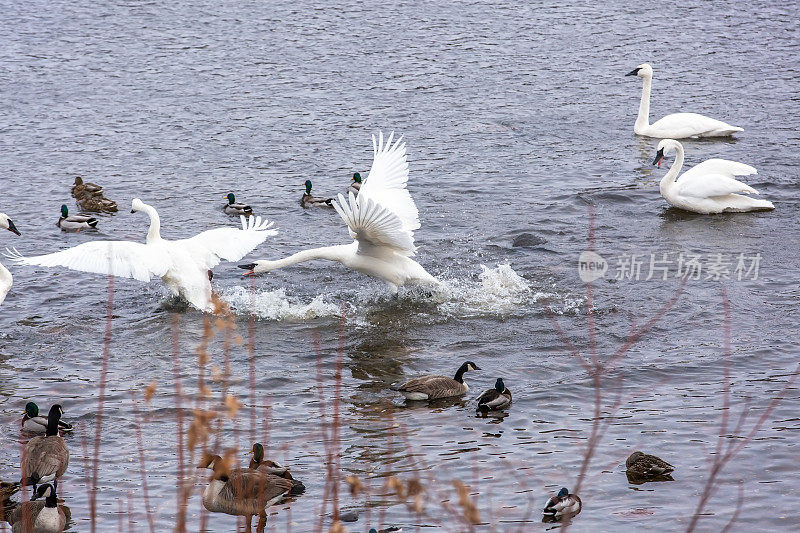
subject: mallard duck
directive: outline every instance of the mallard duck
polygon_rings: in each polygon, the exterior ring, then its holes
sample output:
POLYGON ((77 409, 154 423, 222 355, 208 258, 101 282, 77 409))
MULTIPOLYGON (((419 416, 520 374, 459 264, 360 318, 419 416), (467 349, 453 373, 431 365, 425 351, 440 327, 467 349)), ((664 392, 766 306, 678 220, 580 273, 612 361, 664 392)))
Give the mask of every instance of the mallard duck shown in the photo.
POLYGON ((81 177, 76 177, 74 184, 71 190, 71 193, 74 198, 77 198, 85 193, 102 193, 104 187, 88 182, 84 182, 81 177))
MULTIPOLYGON (((48 422, 48 418, 39 415, 39 409, 37 404, 33 402, 28 402, 25 407, 25 409, 21 423, 22 428, 26 431, 37 433, 46 433, 48 422)), ((73 430, 73 426, 59 419, 58 424, 58 429, 62 432, 70 432, 73 430)))
POLYGON ((495 388, 484 391, 478 398, 478 403, 477 410, 481 411, 500 410, 509 406, 512 401, 512 396, 510 391, 505 386, 501 377, 496 380, 495 388))
POLYGON ((442 375, 429 375, 415 378, 404 383, 397 387, 391 389, 404 395, 407 400, 430 400, 462 395, 466 393, 469 389, 463 378, 463 374, 468 371, 481 369, 475 363, 468 361, 460 366, 453 379, 442 375))
POLYGON ((355 172, 353 175, 351 184, 349 186, 348 190, 348 194, 351 193, 357 198, 362 182, 361 176, 359 172, 355 172))
POLYGON ((76 198, 76 203, 83 211, 98 212, 117 212, 118 208, 117 203, 107 198, 100 192, 93 193, 86 191, 77 197, 76 198))
POLYGON ((225 197, 228 201, 228 203, 224 205, 223 209, 226 214, 231 215, 238 215, 249 216, 253 214, 251 206, 244 204, 236 202, 234 193, 230 193, 225 197))
MULTIPOLYGON (((2 304, 13 283, 13 278, 9 270, 0 263, 0 304, 2 304)), ((20 234, 16 227, 9 217, 5 213, 0 213, 0 228, 6 229, 19 236, 20 234)))
POLYGON ((630 455, 626 461, 626 473, 629 479, 636 481, 645 481, 672 480, 670 474, 674 471, 674 467, 670 464, 656 456, 647 454, 640 451, 635 451, 630 455))
POLYGON ((68 209, 66 205, 61 205, 61 215, 56 225, 62 229, 62 231, 75 231, 79 232, 84 229, 90 228, 92 229, 96 228, 98 222, 96 218, 86 215, 69 215, 68 209))
POLYGON ((42 484, 35 492, 30 501, 23 503, 15 508, 7 517, 8 522, 12 525, 12 533, 61 533, 65 528, 69 511, 63 506, 58 504, 58 499, 54 487, 49 484, 42 484), (44 501, 38 500, 44 497, 44 501))
POLYGON ((229 463, 218 455, 206 454, 197 468, 208 468, 213 470, 212 477, 202 496, 202 503, 208 511, 246 517, 247 531, 251 531, 251 522, 254 515, 259 515, 259 529, 262 521, 266 521, 266 509, 281 500, 291 492, 293 485, 290 480, 270 474, 243 468, 230 468, 229 463))
POLYGON ((264 458, 264 447, 259 443, 254 443, 250 452, 253 456, 251 459, 249 466, 250 469, 278 476, 291 481, 293 485, 290 495, 302 494, 305 490, 305 486, 302 482, 293 478, 288 467, 285 467, 274 461, 264 458))
POLYGON ((568 488, 561 488, 557 495, 550 498, 547 502, 544 508, 543 513, 545 520, 559 520, 565 517, 570 517, 578 514, 581 510, 582 504, 581 499, 576 495, 570 494, 568 488))
POLYGON ((48 423, 45 435, 31 438, 26 444, 23 450, 21 466, 22 474, 22 484, 33 485, 34 491, 38 484, 52 482, 56 491, 58 480, 66 470, 69 463, 69 451, 63 439, 58 434, 59 422, 63 412, 62 408, 58 403, 49 408, 48 423))
POLYGON ((0 481, 0 505, 20 490, 21 484, 17 482, 6 482, 0 481))
POLYGON ((316 207, 333 207, 333 199, 331 198, 324 199, 320 198, 316 198, 311 195, 312 186, 312 182, 310 180, 306 180, 304 184, 306 189, 306 191, 303 195, 301 199, 301 204, 303 208, 316 207))

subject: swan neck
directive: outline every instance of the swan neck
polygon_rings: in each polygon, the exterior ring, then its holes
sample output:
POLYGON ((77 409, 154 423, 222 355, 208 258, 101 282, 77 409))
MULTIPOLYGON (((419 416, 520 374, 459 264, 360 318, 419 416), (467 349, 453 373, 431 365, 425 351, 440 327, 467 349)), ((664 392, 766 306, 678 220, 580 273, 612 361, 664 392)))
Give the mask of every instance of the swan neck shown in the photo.
POLYGON ((304 250, 291 255, 285 258, 273 261, 259 261, 257 266, 254 272, 262 272, 282 268, 310 260, 321 259, 342 262, 347 258, 346 249, 349 246, 330 246, 304 250))
POLYGON ((9 270, 0 262, 0 288, 7 286, 11 287, 12 280, 12 276, 9 270))
POLYGON ((147 236, 146 241, 148 244, 155 241, 161 240, 160 229, 160 218, 155 208, 151 206, 145 206, 145 211, 148 215, 150 219, 150 225, 147 236))
POLYGON ((684 150, 682 145, 676 145, 676 157, 668 172, 662 179, 660 183, 660 189, 662 193, 670 189, 674 186, 675 182, 684 162, 684 150))
POLYGON ((650 99, 652 80, 651 76, 643 77, 643 87, 637 119, 635 125, 637 129, 649 127, 649 115, 650 99))

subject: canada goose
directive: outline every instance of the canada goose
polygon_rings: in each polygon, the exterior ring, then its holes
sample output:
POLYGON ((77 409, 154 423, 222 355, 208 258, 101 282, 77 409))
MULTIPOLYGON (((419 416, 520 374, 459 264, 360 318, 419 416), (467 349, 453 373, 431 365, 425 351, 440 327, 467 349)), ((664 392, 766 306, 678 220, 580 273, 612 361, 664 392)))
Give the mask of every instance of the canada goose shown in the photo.
POLYGON ((570 494, 568 488, 561 488, 557 495, 550 498, 544 508, 543 513, 545 521, 557 521, 565 517, 570 517, 578 514, 581 510, 582 504, 581 499, 576 495, 570 494))
POLYGON ((329 198, 325 199, 320 197, 314 197, 311 195, 312 183, 309 179, 304 182, 306 190, 301 199, 301 205, 303 208, 316 207, 333 207, 332 203, 333 199, 329 198))
POLYGON ((49 484, 42 484, 35 493, 30 501, 23 503, 17 507, 8 515, 7 520, 12 526, 12 533, 61 533, 66 525, 68 512, 63 506, 59 505, 55 489, 49 484), (44 502, 38 499, 44 497, 44 502))
POLYGON ((278 476, 291 481, 293 485, 290 495, 295 495, 305 492, 305 487, 302 482, 293 478, 288 468, 281 465, 274 461, 264 458, 264 447, 259 443, 254 443, 250 452, 253 456, 251 459, 249 466, 250 469, 278 476))
POLYGON ((284 498, 294 488, 291 481, 274 475, 242 468, 230 468, 229 463, 218 455, 206 454, 197 468, 210 468, 214 471, 211 479, 202 496, 203 504, 207 511, 247 517, 247 532, 251 531, 251 522, 254 515, 259 515, 259 530, 266 521, 266 509, 284 498))
POLYGON ((512 401, 512 396, 510 391, 505 386, 502 378, 498 378, 494 388, 487 390, 478 397, 478 403, 477 410, 481 411, 500 410, 509 406, 512 401))
MULTIPOLYGON (((25 407, 25 409, 21 423, 22 428, 26 431, 37 433, 45 433, 48 425, 48 418, 39 415, 39 409, 37 404, 33 402, 28 402, 25 407)), ((59 419, 58 428, 61 432, 69 432, 73 430, 73 426, 59 419)))
POLYGON ((656 456, 647 454, 640 451, 635 451, 630 455, 626 461, 626 474, 631 482, 656 481, 668 481, 673 479, 670 475, 674 470, 674 467, 670 464, 656 456))
POLYGON ((21 463, 22 477, 21 483, 25 485, 32 485, 35 491, 37 484, 52 482, 56 491, 58 480, 66 470, 69 463, 69 451, 63 439, 58 434, 59 421, 63 412, 62 408, 58 403, 49 408, 48 423, 45 435, 31 438, 26 444, 23 450, 21 463))
POLYGON ((359 172, 355 172, 351 178, 352 182, 348 188, 348 194, 352 192, 355 198, 357 197, 359 192, 360 192, 360 188, 362 184, 362 178, 359 172))
POLYGON ((226 214, 231 215, 238 215, 249 216, 253 214, 251 206, 241 203, 237 203, 235 197, 234 193, 228 193, 225 197, 228 201, 228 203, 224 205, 223 210, 226 214))
POLYGON ((66 205, 61 205, 61 215, 56 225, 64 231, 75 231, 79 232, 83 229, 91 228, 92 229, 96 228, 98 222, 96 218, 86 215, 69 215, 68 209, 66 205))
POLYGON ((391 389, 404 395, 407 400, 430 400, 461 395, 466 393, 469 389, 463 379, 463 374, 468 371, 481 369, 475 363, 468 361, 460 366, 453 379, 442 375, 431 375, 415 378, 404 383, 397 387, 391 389))

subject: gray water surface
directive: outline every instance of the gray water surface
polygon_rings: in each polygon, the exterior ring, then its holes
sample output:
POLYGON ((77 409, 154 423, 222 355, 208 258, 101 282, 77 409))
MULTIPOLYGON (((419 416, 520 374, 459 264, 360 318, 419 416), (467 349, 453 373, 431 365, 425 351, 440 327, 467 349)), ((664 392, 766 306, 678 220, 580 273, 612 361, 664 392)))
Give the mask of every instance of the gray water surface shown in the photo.
MULTIPOLYGON (((321 196, 345 191, 353 170, 366 174, 372 159, 370 133, 395 130, 407 140, 411 189, 423 223, 416 235, 421 265, 445 282, 439 292, 405 291, 392 300, 381 283, 331 263, 306 263, 250 281, 230 262, 215 269, 214 286, 233 307, 243 344, 229 348, 230 391, 245 404, 234 419, 223 419, 220 449, 238 446, 241 459, 257 437, 309 487, 305 496, 271 509, 270 529, 312 532, 322 508, 326 467, 320 418, 332 410, 337 349, 342 342, 341 468, 370 483, 370 522, 444 531, 467 530, 439 502, 457 499, 451 481, 468 482, 483 522, 475 531, 541 531, 540 510, 551 493, 576 482, 593 415, 594 383, 559 335, 556 322, 581 353, 589 355, 586 285, 578 278, 577 257, 587 247, 593 205, 596 251, 609 261, 610 271, 594 285, 596 339, 599 356, 607 359, 679 289, 678 279, 646 279, 650 254, 761 254, 758 279, 690 280, 675 304, 619 361, 603 394, 603 416, 610 420, 581 488, 584 510, 572 523, 572 531, 684 530, 707 478, 722 420, 725 360, 723 290, 730 300, 732 420, 725 439, 742 439, 790 377, 797 363, 800 208, 798 201, 798 27, 793 7, 774 5, 593 3, 586 5, 449 3, 182 2, 3 2, 0 20, 0 210, 11 215, 23 237, 4 232, 0 242, 31 256, 98 239, 144 240, 147 219, 127 211, 135 196, 157 207, 167 239, 237 222, 221 213, 222 196, 232 191, 281 230, 248 257, 278 258, 308 247, 349 242, 347 231, 333 210, 301 210, 302 181, 310 178, 321 196), (642 81, 623 75, 645 60, 655 68, 651 121, 674 111, 699 112, 746 128, 733 140, 684 141, 688 166, 716 156, 754 165, 760 173, 744 179, 777 206, 768 213, 698 216, 668 209, 657 188, 666 169, 651 166, 658 141, 633 135, 642 81), (100 219, 99 232, 63 233, 54 225, 76 174, 101 184, 122 209, 100 219), (484 369, 466 376, 472 390, 462 401, 406 406, 388 386, 421 373, 452 373, 467 359, 484 369), (676 466, 675 482, 632 485, 626 481, 624 460, 635 448, 657 454, 676 466), (502 375, 515 400, 505 417, 476 418, 473 398, 502 375), (382 489, 388 475, 420 476, 428 490, 421 517, 382 489), (611 280, 623 253, 645 256, 641 280, 611 280), (247 346, 249 311, 254 318, 254 397, 247 346), (752 413, 736 432, 734 422, 747 405, 752 413), (621 392, 621 408, 609 409, 621 392)), ((164 286, 117 278, 114 283, 112 332, 98 481, 98 531, 112 530, 132 517, 137 531, 147 531, 132 399, 137 397, 156 531, 172 530, 176 517, 178 406, 193 408, 197 387, 197 346, 204 332, 201 312, 164 310, 164 286), (141 391, 155 380, 157 393, 145 404, 141 391), (176 374, 187 399, 175 396, 176 374), (173 356, 173 332, 177 332, 178 367, 173 356)), ((77 431, 67 439, 73 458, 59 491, 72 512, 71 531, 90 530, 84 443, 92 460, 109 284, 105 276, 12 266, 15 283, 0 311, 0 477, 13 480, 19 473, 19 416, 26 401, 61 402, 77 431)), ((798 389, 794 385, 737 457, 728 464, 698 526, 708 532, 722 529, 736 510, 741 482, 744 503, 734 530, 800 528, 800 486, 797 481, 798 389)), ((233 531, 234 516, 203 516, 199 481, 189 502, 189 530, 233 531)), ((220 336, 210 345, 211 366, 224 367, 225 350, 220 336)), ((364 510, 364 496, 354 498, 341 486, 342 507, 364 510)), ((364 513, 347 531, 367 531, 364 513)), ((216 401, 222 385, 210 384, 216 401)))

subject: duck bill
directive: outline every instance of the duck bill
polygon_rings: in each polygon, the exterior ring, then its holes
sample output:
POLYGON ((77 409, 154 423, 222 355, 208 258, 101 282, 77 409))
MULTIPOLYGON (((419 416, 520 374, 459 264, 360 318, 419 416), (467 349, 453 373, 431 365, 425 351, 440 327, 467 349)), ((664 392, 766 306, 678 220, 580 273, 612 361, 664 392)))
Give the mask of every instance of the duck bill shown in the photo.
POLYGON ((13 222, 9 219, 8 222, 8 230, 17 235, 20 236, 21 234, 16 227, 13 222))

